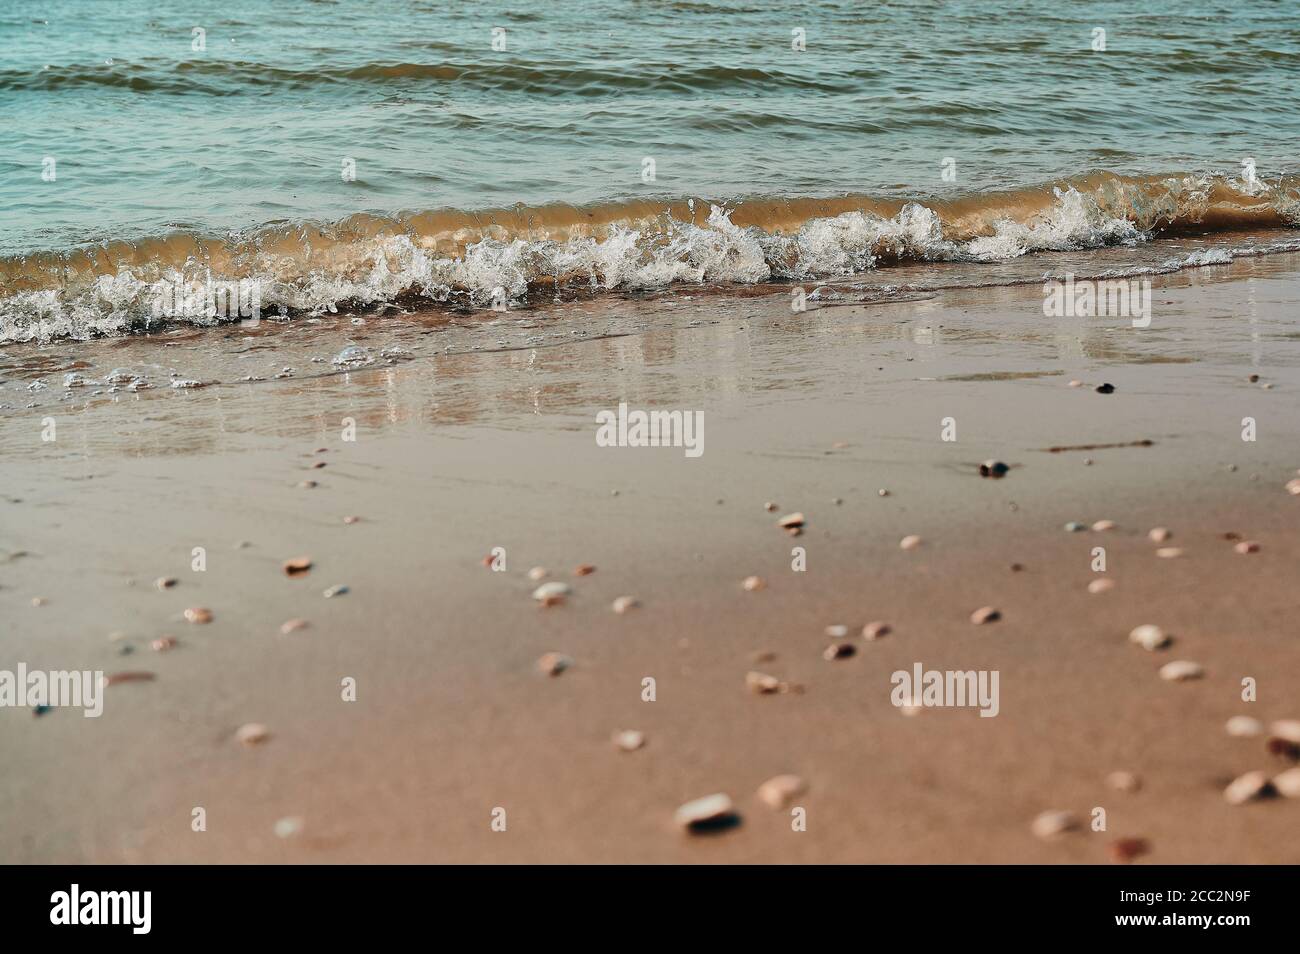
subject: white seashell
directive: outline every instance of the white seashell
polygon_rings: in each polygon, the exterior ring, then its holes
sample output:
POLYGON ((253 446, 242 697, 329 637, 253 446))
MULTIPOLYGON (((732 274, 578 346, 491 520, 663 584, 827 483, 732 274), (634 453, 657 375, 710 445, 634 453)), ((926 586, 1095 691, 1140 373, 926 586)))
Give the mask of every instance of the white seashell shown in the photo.
POLYGON ((1141 787, 1141 779, 1131 772, 1123 771, 1116 771, 1108 775, 1106 781, 1107 785, 1114 790, 1129 793, 1137 792, 1141 787))
POLYGON ((1271 734, 1296 744, 1300 744, 1300 720, 1293 719, 1275 720, 1270 725, 1271 734))
POLYGON ((1300 798, 1300 765, 1288 769, 1273 778, 1271 784, 1278 794, 1287 798, 1300 798))
POLYGON ((806 791, 807 786, 803 779, 796 775, 784 774, 769 779, 760 785, 757 791, 758 798, 774 810, 780 810, 788 806, 793 800, 806 791))
POLYGON ((900 542, 900 548, 907 550, 915 549, 921 545, 922 541, 921 537, 916 535, 907 535, 900 542))
POLYGON ((1263 730, 1263 725, 1258 719, 1243 715, 1230 717, 1225 724, 1225 730, 1230 736, 1239 737, 1252 737, 1260 735, 1263 730))
POLYGON ((1176 547, 1163 547, 1156 550, 1157 557, 1169 559, 1181 557, 1185 552, 1182 548, 1176 547))
POLYGON ((766 585, 765 581, 761 578, 757 576, 752 576, 745 578, 742 582, 743 588, 747 591, 756 591, 764 589, 766 585))
POLYGON ((770 694, 779 691, 781 684, 777 678, 768 674, 755 671, 751 671, 746 674, 746 683, 751 691, 761 694, 770 694))
POLYGON ((1078 817, 1071 812, 1054 810, 1041 813, 1034 819, 1031 825, 1032 832, 1039 838, 1048 839, 1079 828, 1080 824, 1078 817))
POLYGON ((862 632, 863 638, 869 641, 875 641, 887 635, 892 632, 892 628, 888 623, 881 621, 874 621, 865 625, 862 632))
POLYGON ((569 657, 559 653, 549 652, 538 659, 537 666, 541 672, 549 676, 557 676, 573 664, 573 660, 569 657))
POLYGON ((723 793, 718 793, 685 803, 677 809, 674 817, 677 824, 683 828, 692 829, 723 823, 734 818, 734 806, 729 796, 723 793))
POLYGON ((988 623, 997 621, 1001 619, 1001 612, 995 608, 990 606, 986 606, 978 609, 972 613, 970 618, 972 623, 976 625, 982 625, 988 623))
POLYGON ((1107 592, 1114 588, 1115 584, 1114 579, 1103 577, 1091 581, 1088 586, 1088 592, 1092 594, 1098 594, 1107 592))
POLYGON ((527 574, 530 580, 535 582, 544 579, 549 575, 549 571, 543 567, 538 566, 530 569, 527 574))
POLYGON ((624 614, 639 606, 639 602, 636 598, 629 596, 620 596, 613 601, 612 606, 613 611, 620 614, 624 614))
POLYGON ((825 632, 826 636, 837 639, 846 637, 848 634, 848 627, 841 624, 834 624, 826 627, 825 632))
POLYGON ((560 581, 552 581, 543 584, 535 589, 532 594, 532 598, 539 601, 553 600, 567 596, 571 591, 570 585, 560 581))
POLYGON ((241 726, 236 733, 236 739, 244 745, 257 745, 269 738, 270 733, 266 726, 261 724, 251 723, 241 726))
POLYGON ((1198 663, 1182 660, 1178 660, 1163 665, 1159 672, 1161 678, 1167 681, 1186 681, 1201 678, 1204 674, 1204 669, 1198 663))
POLYGON ((645 737, 642 732, 635 730, 624 730, 614 733, 613 740, 615 746, 624 751, 630 752, 641 748, 645 742, 645 737))
POLYGON ((1130 641, 1135 643, 1150 651, 1154 651, 1166 647, 1172 642, 1172 638, 1163 632, 1159 627, 1152 624, 1143 624, 1133 629, 1129 635, 1130 641))
POLYGON ((1149 531, 1148 536, 1151 541, 1159 543, 1165 542, 1172 537, 1171 531, 1163 527, 1157 527, 1149 531))
POLYGON ((1224 797, 1231 805, 1239 805, 1261 797, 1267 793, 1270 788, 1270 783, 1267 775, 1264 771, 1255 770, 1246 773, 1233 780, 1224 790, 1224 797))

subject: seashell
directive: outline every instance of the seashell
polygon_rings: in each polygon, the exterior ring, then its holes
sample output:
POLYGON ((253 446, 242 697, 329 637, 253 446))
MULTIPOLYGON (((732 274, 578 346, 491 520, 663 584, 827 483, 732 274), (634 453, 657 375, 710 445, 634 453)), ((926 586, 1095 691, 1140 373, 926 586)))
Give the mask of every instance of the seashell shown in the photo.
POLYGON ((900 542, 900 548, 906 550, 914 549, 920 546, 923 542, 921 537, 916 535, 907 535, 900 542))
POLYGON ((1032 833, 1041 839, 1050 839, 1064 833, 1078 829, 1081 824, 1077 816, 1068 811, 1053 810, 1041 813, 1032 821, 1031 828, 1032 833))
POLYGON ((640 605, 636 598, 629 596, 620 596, 615 599, 612 604, 613 611, 619 614, 625 614, 640 605))
POLYGON ((783 774, 768 779, 759 786, 757 793, 759 799, 774 810, 780 810, 789 806, 791 802, 807 790, 807 786, 803 779, 798 776, 790 774, 783 774))
POLYGON ((343 518, 343 523, 350 525, 359 522, 361 518, 357 516, 353 515, 348 515, 343 518))
POLYGON ((988 460, 981 463, 978 469, 981 477, 997 479, 1002 477, 1009 471, 1009 467, 1006 463, 995 460, 988 460))
POLYGON ((873 621, 865 625, 862 631, 863 638, 869 641, 874 641, 884 637, 892 632, 892 627, 888 623, 881 621, 873 621))
POLYGON ((1292 495, 1300 495, 1300 478, 1294 478, 1285 485, 1286 490, 1292 495))
POLYGON ((154 651, 161 652, 170 650, 178 645, 178 641, 173 636, 162 636, 151 641, 151 647, 154 651))
POLYGON ((1260 735, 1263 730, 1263 725, 1258 719, 1243 715, 1230 717, 1225 724, 1225 730, 1230 736, 1239 737, 1252 737, 1260 735))
POLYGON ((1292 719, 1276 720, 1270 724, 1270 732, 1275 736, 1296 744, 1300 744, 1300 720, 1292 719))
POLYGON ((549 575, 549 571, 543 567, 538 566, 530 569, 527 574, 530 580, 535 582, 544 579, 549 575))
POLYGON ((538 670, 549 676, 556 676, 572 666, 573 660, 569 657, 559 653, 549 652, 540 657, 537 663, 538 670))
POLYGON ((161 577, 156 579, 154 584, 157 589, 164 590, 175 586, 177 582, 177 578, 167 577, 161 577))
POLYGON ((242 726, 237 730, 235 736, 240 743, 250 746, 259 744, 267 740, 270 734, 266 726, 258 723, 250 723, 242 726))
POLYGON ((1092 530, 1096 532, 1105 532, 1115 529, 1116 524, 1113 520, 1098 520, 1092 524, 1092 530))
POLYGON ((1161 678, 1167 681, 1187 681, 1201 678, 1204 674, 1204 669, 1198 663, 1182 660, 1176 660, 1168 663, 1161 667, 1159 674, 1161 678))
POLYGON ((532 592, 532 599, 543 602, 561 600, 572 592, 567 582, 553 581, 541 585, 532 592))
POLYGON ((635 730, 622 730, 614 733, 612 740, 615 746, 624 751, 630 752, 641 748, 645 743, 645 737, 642 732, 635 730))
POLYGON ((1156 557, 1169 559, 1182 557, 1185 551, 1181 548, 1177 547, 1162 547, 1155 551, 1156 557))
POLYGON ((1247 540, 1236 543, 1234 547, 1235 552, 1244 555, 1259 552, 1260 547, 1259 542, 1247 540))
POLYGON ((1288 769, 1274 777, 1271 782, 1272 788, 1281 796, 1287 798, 1300 798, 1300 765, 1288 769))
POLYGON ((1088 528, 1083 523, 1076 521, 1069 521, 1064 526, 1064 530, 1071 533, 1082 532, 1088 528))
POLYGON ((841 624, 828 625, 825 629, 825 635, 831 638, 838 639, 845 638, 848 634, 848 627, 841 624))
POLYGON ((851 657, 856 653, 856 648, 852 643, 846 642, 838 642, 832 644, 825 649, 823 653, 823 658, 829 661, 851 657))
POLYGON ((777 521, 777 525, 783 529, 802 528, 805 523, 804 513, 797 512, 784 516, 777 521))
POLYGON ((1088 592, 1092 594, 1098 594, 1110 591, 1115 587, 1115 580, 1105 577, 1092 580, 1088 585, 1088 592))
POLYGON ((304 823, 302 818, 294 816, 278 819, 273 826, 273 831, 276 836, 283 839, 289 838, 301 833, 304 827, 304 823))
POLYGON ((1106 779, 1107 786, 1117 791, 1129 793, 1137 792, 1141 787, 1141 779, 1133 773, 1126 771, 1116 771, 1109 774, 1106 779))
POLYGON ((590 575, 596 571, 596 567, 594 565, 586 564, 579 564, 573 571, 574 575, 580 577, 590 575))
POLYGON ((286 635, 309 627, 310 623, 306 619, 298 618, 293 618, 283 623, 279 629, 281 634, 286 635))
POLYGON ((1271 783, 1265 772, 1257 770, 1245 773, 1233 780, 1225 789, 1223 793, 1225 800, 1231 805, 1240 805, 1252 800, 1262 798, 1272 793, 1271 783))
POLYGON ((764 509, 769 512, 773 512, 777 510, 777 504, 773 502, 768 502, 764 504, 764 509))
POLYGON ((1172 638, 1157 626, 1150 624, 1143 624, 1133 629, 1129 635, 1129 640, 1141 646, 1148 651, 1154 651, 1166 647, 1172 642, 1172 638))
POLYGON ((342 584, 336 584, 326 589, 322 594, 326 599, 347 594, 349 591, 349 586, 342 584))
POLYGON ((184 616, 187 621, 194 624, 205 624, 211 622, 213 618, 213 614, 209 609, 202 607, 191 607, 184 610, 184 616))
POLYGON ((747 591, 756 591, 764 589, 766 585, 765 581, 761 578, 757 576, 752 576, 745 578, 742 582, 743 588, 747 591))
POLYGON ((985 606, 974 611, 971 615, 970 619, 973 624, 977 625, 981 625, 1000 620, 1002 614, 999 610, 991 606, 985 606))
POLYGON ((694 800, 681 805, 675 812, 674 819, 679 826, 693 832, 710 830, 730 826, 738 821, 731 798, 722 792, 694 800))
POLYGON ((1153 542, 1161 543, 1169 540, 1172 536, 1171 531, 1163 527, 1157 527, 1152 529, 1148 533, 1148 538, 1153 542))
POLYGON ((302 556, 286 560, 283 565, 283 571, 288 576, 296 576, 303 575, 309 572, 313 564, 312 559, 306 556, 302 556))
POLYGON ((751 671, 746 674, 746 684, 751 691, 760 694, 771 694, 780 691, 782 683, 775 676, 755 671, 751 671))

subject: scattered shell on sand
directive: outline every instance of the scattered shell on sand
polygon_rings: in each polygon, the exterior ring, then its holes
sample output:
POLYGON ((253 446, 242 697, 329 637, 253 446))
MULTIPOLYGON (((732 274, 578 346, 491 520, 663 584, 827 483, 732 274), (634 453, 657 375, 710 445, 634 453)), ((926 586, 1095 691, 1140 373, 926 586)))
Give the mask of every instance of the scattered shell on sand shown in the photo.
POLYGON ((612 604, 613 611, 619 614, 624 614, 639 606, 639 602, 636 598, 629 596, 620 596, 615 599, 612 604))
POLYGON ((971 615, 970 619, 973 624, 977 625, 981 625, 1000 620, 1002 615, 1001 611, 991 606, 985 606, 974 611, 971 615))
POLYGON ((828 646, 823 653, 823 658, 829 661, 851 657, 856 653, 856 648, 852 643, 846 642, 837 642, 828 646))
POLYGON ((1172 536, 1171 531, 1163 527, 1157 527, 1152 529, 1148 533, 1148 538, 1153 542, 1160 543, 1168 541, 1172 536))
POLYGON ((1300 798, 1300 765, 1283 771, 1272 779, 1271 785, 1276 792, 1283 797, 1290 798, 1300 798))
POLYGON ((1077 521, 1069 521, 1064 526, 1064 531, 1072 533, 1082 532, 1087 529, 1086 525, 1077 521))
POLYGON ((1266 773, 1262 771, 1256 770, 1245 773, 1233 780, 1224 790, 1223 794, 1225 799, 1229 804, 1238 805, 1267 796, 1272 793, 1271 783, 1266 773))
POLYGON ((164 590, 173 587, 178 582, 176 578, 168 577, 160 577, 154 581, 155 587, 160 590, 164 590))
POLYGON ((1177 558, 1183 556, 1185 551, 1181 548, 1177 547, 1163 547, 1157 549, 1155 553, 1157 557, 1166 559, 1177 558))
POLYGON ((1092 594, 1098 594, 1110 591, 1114 588, 1115 584, 1114 579, 1103 577, 1092 580, 1088 585, 1088 592, 1092 594))
POLYGON ((1161 667, 1159 674, 1161 678, 1167 681, 1185 681, 1199 679, 1204 675, 1204 668, 1195 662, 1183 660, 1177 660, 1168 663, 1161 667))
POLYGON ((888 623, 881 621, 874 621, 866 624, 862 631, 863 638, 869 641, 874 641, 884 637, 892 632, 892 627, 888 623))
POLYGON ((756 671, 749 671, 746 675, 746 685, 753 692, 760 694, 771 694, 780 691, 782 684, 780 680, 771 675, 756 671))
POLYGON ((311 489, 317 487, 318 485, 317 481, 313 480, 305 480, 298 482, 297 487, 305 489, 311 489))
POLYGON ((240 743, 250 746, 262 743, 268 739, 270 734, 266 726, 258 723, 250 723, 242 726, 237 730, 235 736, 240 743))
POLYGON ((773 502, 767 502, 764 506, 765 510, 769 512, 775 512, 777 509, 777 504, 773 502))
POLYGON ((279 629, 280 633, 286 635, 309 627, 310 623, 306 619, 298 618, 292 618, 283 623, 279 629))
POLYGON ((777 521, 777 525, 784 529, 798 528, 804 526, 805 522, 805 518, 803 512, 795 512, 782 517, 777 521))
POLYGON ((572 666, 573 661, 570 657, 554 652, 548 652, 538 659, 537 664, 539 671, 549 676, 556 676, 572 666))
POLYGON ((1270 732, 1275 736, 1296 744, 1300 744, 1300 720, 1290 719, 1276 720, 1270 724, 1270 732))
POLYGON ((632 752, 644 746, 646 738, 642 732, 635 730, 621 730, 614 733, 612 739, 615 746, 623 751, 632 752))
POLYGON ((1116 771, 1109 774, 1106 779, 1107 786, 1117 791, 1128 793, 1137 792, 1141 787, 1141 779, 1133 773, 1126 771, 1116 771))
POLYGON ((883 498, 890 495, 890 491, 886 488, 880 488, 878 491, 878 496, 883 498))
POLYGON ((900 544, 900 549, 909 550, 919 547, 922 543, 922 537, 915 535, 908 535, 901 539, 900 544))
POLYGON ((979 465, 979 474, 983 477, 996 479, 1002 477, 1009 471, 1009 467, 1006 463, 996 460, 986 460, 979 465))
POLYGON ((1285 485, 1286 490, 1292 495, 1300 495, 1300 478, 1294 478, 1285 485))
POLYGON ((554 605, 562 601, 572 591, 568 584, 560 581, 553 581, 542 584, 533 591, 532 598, 546 606, 554 605))
POLYGON ((579 564, 573 571, 574 575, 580 577, 590 575, 596 571, 596 566, 589 564, 579 564))
POLYGON ((829 638, 840 639, 848 636, 848 627, 841 624, 828 625, 825 629, 825 633, 829 638))
POLYGON ((286 839, 300 834, 304 827, 304 823, 302 818, 295 816, 289 816, 276 821, 273 826, 273 832, 278 838, 286 839))
POLYGON ((323 596, 328 599, 347 594, 350 591, 348 586, 343 584, 336 584, 323 591, 323 596))
POLYGON ((1260 544, 1255 541, 1246 540, 1236 543, 1234 547, 1235 552, 1239 554, 1250 554, 1259 552, 1260 548, 1260 544))
POLYGON ((808 789, 803 779, 798 776, 790 774, 782 774, 769 779, 761 784, 757 790, 757 794, 760 800, 774 810, 780 810, 789 806, 793 801, 808 789))
POLYGON ((527 574, 529 579, 534 582, 539 581, 545 578, 549 575, 549 571, 545 567, 537 566, 530 569, 527 574))
POLYGON ((701 831, 728 826, 736 822, 737 818, 732 801, 729 796, 723 793, 717 793, 685 803, 676 810, 674 817, 677 825, 689 831, 701 831))
POLYGON ((1146 839, 1133 837, 1118 839, 1108 845, 1108 852, 1113 860, 1119 863, 1128 863, 1140 856, 1150 852, 1150 844, 1146 839))
POLYGON ((41 607, 47 605, 48 601, 46 598, 38 596, 32 598, 30 602, 33 607, 41 607))
POLYGON ((286 560, 283 565, 283 571, 288 576, 297 576, 305 574, 309 572, 313 564, 312 559, 307 556, 302 556, 286 560))
POLYGON ((1074 388, 1078 388, 1083 386, 1084 382, 1077 379, 1073 379, 1068 382, 1068 387, 1074 388))
POLYGON ((184 618, 189 622, 195 624, 205 624, 211 622, 213 618, 213 614, 209 609, 202 607, 191 607, 184 610, 184 618))
POLYGON ((1159 627, 1153 624, 1143 624, 1133 629, 1129 635, 1129 640, 1149 651, 1154 651, 1167 647, 1172 641, 1172 637, 1167 634, 1159 627))
POLYGON ((1225 730, 1230 736, 1239 737, 1252 737, 1260 735, 1263 731, 1263 725, 1258 719, 1243 715, 1230 717, 1225 724, 1225 730))
POLYGON ((764 589, 766 585, 765 581, 761 578, 757 576, 749 576, 742 581, 743 588, 747 591, 756 591, 764 589))
POLYGON ((353 515, 348 515, 343 518, 343 522, 350 525, 359 522, 361 518, 357 516, 353 515))
POLYGON ((1056 810, 1042 812, 1032 821, 1031 828, 1033 834, 1042 839, 1049 839, 1064 833, 1078 829, 1081 825, 1079 818, 1073 812, 1056 810))
POLYGON ((161 652, 170 650, 178 644, 177 640, 171 636, 162 636, 151 641, 151 648, 155 651, 161 652))
POLYGON ((1105 532, 1115 529, 1116 525, 1114 521, 1105 519, 1097 521, 1092 524, 1092 530, 1096 532, 1105 532))

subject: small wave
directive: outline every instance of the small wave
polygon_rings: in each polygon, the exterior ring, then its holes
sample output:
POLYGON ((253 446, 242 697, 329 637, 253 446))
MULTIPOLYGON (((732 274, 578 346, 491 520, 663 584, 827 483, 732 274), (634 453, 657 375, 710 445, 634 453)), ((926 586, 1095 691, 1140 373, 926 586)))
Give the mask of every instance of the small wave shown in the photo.
POLYGON ((675 203, 627 202, 588 208, 557 206, 477 213, 442 210, 391 217, 359 215, 329 226, 277 226, 220 239, 180 233, 132 242, 122 241, 0 260, 0 343, 150 332, 175 323, 210 326, 249 316, 244 306, 253 301, 262 316, 309 315, 412 298, 480 309, 523 304, 548 294, 654 289, 677 283, 748 284, 845 276, 908 261, 1000 263, 1036 252, 1078 250, 1139 243, 1169 232, 1293 227, 1300 222, 1300 203, 1294 183, 1250 184, 1200 176, 1128 178, 1099 173, 1062 184, 941 202, 884 200, 860 196, 826 199, 755 200, 728 206, 693 199, 675 203))

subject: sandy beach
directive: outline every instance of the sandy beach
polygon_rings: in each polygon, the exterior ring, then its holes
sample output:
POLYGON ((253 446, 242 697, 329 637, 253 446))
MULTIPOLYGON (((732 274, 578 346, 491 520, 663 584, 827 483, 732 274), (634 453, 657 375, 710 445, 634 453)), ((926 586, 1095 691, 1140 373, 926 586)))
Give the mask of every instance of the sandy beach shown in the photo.
POLYGON ((1300 718, 1300 650, 1294 620, 1300 498, 1285 489, 1300 467, 1300 339, 1293 328, 1300 255, 1270 255, 1155 277, 1150 328, 1115 319, 1044 318, 1042 284, 932 291, 908 301, 856 304, 852 282, 831 286, 795 314, 788 286, 712 295, 683 285, 651 298, 605 298, 486 318, 423 313, 355 326, 346 315, 274 329, 184 329, 160 340, 129 338, 8 352, 1 372, 9 385, 77 370, 92 380, 155 355, 209 387, 40 394, 0 415, 4 484, 0 538, 0 649, 7 664, 153 675, 107 687, 102 717, 0 708, 0 862, 775 862, 1114 863, 1296 863, 1300 800, 1268 796, 1230 805, 1224 788, 1250 770, 1273 777, 1295 764, 1272 723, 1300 718), (999 672, 999 714, 935 707, 908 714, 891 703, 891 673, 924 668, 999 672), (702 412, 704 450, 597 446, 596 414, 619 406, 702 412), (731 796, 737 823, 700 835, 674 824, 679 805, 716 792, 731 796), (768 778, 796 774, 805 790, 775 809, 755 794, 768 778), (341 372, 329 360, 349 346, 388 358, 341 372), (1128 637, 1141 624, 1157 625, 1173 642, 1150 652, 1128 637), (1035 818, 1069 811, 1076 829, 1039 838, 1035 818), (1198 664, 1201 677, 1171 682, 1159 672, 1177 659, 1198 664), (1235 715, 1259 720, 1259 735, 1231 736, 1224 726, 1235 715), (531 598, 546 580, 571 588, 555 606, 531 598), (644 733, 643 746, 624 752, 611 739, 625 729, 644 733), (770 674, 782 691, 752 692, 748 672, 770 674), (537 671, 547 652, 572 662, 553 677, 537 671), (978 475, 986 459, 1010 465, 1000 480, 978 475), (806 521, 798 537, 776 525, 795 511, 806 521), (235 738, 250 723, 266 727, 257 745, 235 738), (304 555, 311 570, 289 577, 283 562, 304 555), (1114 788, 1114 772, 1132 773, 1137 790, 1114 788), (875 620, 892 630, 874 641, 860 635, 875 620), (834 643, 852 644, 852 656, 823 658, 834 643), (183 611, 202 607, 212 622, 188 623, 183 611), (1256 681, 1257 701, 1242 701, 1243 678, 1256 681), (504 570, 483 563, 503 547, 504 570), (973 625, 982 606, 1001 618, 973 625))

